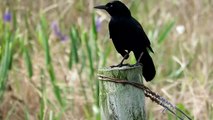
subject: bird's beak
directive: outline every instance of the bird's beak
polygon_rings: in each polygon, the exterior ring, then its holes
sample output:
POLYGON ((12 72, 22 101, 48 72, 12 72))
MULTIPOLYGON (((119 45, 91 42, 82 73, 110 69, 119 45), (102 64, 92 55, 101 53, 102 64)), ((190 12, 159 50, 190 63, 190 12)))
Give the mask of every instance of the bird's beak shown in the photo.
POLYGON ((106 6, 104 5, 101 5, 93 7, 97 9, 102 9, 106 10, 106 6))

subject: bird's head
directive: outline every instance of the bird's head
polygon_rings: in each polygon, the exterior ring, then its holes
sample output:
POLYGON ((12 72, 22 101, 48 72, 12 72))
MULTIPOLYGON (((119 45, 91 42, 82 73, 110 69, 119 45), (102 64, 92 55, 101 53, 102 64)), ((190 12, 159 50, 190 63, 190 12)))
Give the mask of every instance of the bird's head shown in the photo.
POLYGON ((117 16, 131 16, 131 14, 129 10, 126 6, 126 5, 119 1, 113 1, 108 3, 105 5, 101 5, 93 7, 97 9, 102 9, 107 11, 112 17, 117 16))

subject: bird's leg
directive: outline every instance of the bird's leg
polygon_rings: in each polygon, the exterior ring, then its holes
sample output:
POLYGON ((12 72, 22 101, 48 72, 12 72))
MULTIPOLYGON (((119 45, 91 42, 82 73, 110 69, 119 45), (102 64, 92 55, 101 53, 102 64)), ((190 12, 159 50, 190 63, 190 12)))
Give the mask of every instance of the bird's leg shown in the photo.
POLYGON ((140 62, 141 59, 144 53, 145 52, 141 52, 141 53, 138 59, 137 60, 136 64, 132 65, 134 66, 141 65, 140 62))
POLYGON ((124 60, 128 58, 129 56, 130 51, 128 51, 125 55, 121 61, 118 65, 115 65, 109 66, 113 68, 114 67, 121 67, 126 65, 130 65, 128 64, 123 64, 124 60))
POLYGON ((141 52, 141 53, 137 61, 137 65, 139 63, 144 53, 145 52, 141 52))
POLYGON ((128 58, 129 57, 129 53, 127 53, 123 58, 122 60, 117 66, 121 67, 122 66, 127 64, 123 64, 124 60, 128 58))

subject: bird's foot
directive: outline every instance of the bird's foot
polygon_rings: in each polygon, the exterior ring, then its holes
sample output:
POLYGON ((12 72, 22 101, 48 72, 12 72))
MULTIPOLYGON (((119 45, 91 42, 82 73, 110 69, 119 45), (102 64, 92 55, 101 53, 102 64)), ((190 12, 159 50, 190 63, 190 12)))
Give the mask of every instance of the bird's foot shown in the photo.
POLYGON ((141 52, 140 56, 139 57, 139 58, 135 64, 129 66, 133 67, 138 66, 142 66, 142 63, 140 63, 142 57, 144 53, 145 52, 141 52))

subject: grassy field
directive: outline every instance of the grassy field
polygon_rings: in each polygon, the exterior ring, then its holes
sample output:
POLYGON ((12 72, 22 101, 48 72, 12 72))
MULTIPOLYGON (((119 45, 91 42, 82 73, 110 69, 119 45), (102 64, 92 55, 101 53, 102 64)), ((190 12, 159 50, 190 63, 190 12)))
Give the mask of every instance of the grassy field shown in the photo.
MULTIPOLYGON (((100 113, 98 105, 98 95, 97 91, 98 87, 96 75, 97 69, 104 66, 108 66, 116 64, 120 61, 121 57, 114 48, 108 34, 108 25, 109 17, 106 12, 92 9, 94 5, 105 4, 108 0, 95 1, 97 0, 66 0, 62 1, 52 0, 38 0, 34 1, 26 0, 1 0, 0 3, 0 99, 0 120, 95 120, 100 120, 100 113)), ((153 81, 145 84, 151 89, 175 104, 189 115, 196 120, 213 120, 213 33, 213 26, 212 22, 213 18, 213 1, 209 0, 163 0, 159 1, 153 0, 133 0, 131 1, 123 0, 132 12, 132 14, 143 26, 151 41, 152 47, 155 52, 152 56, 157 70, 157 75, 153 81)), ((177 119, 167 112, 163 112, 163 108, 146 98, 146 111, 148 120, 160 120, 165 119, 172 120, 177 119)), ((136 63, 132 54, 127 62, 132 63, 136 63)))

